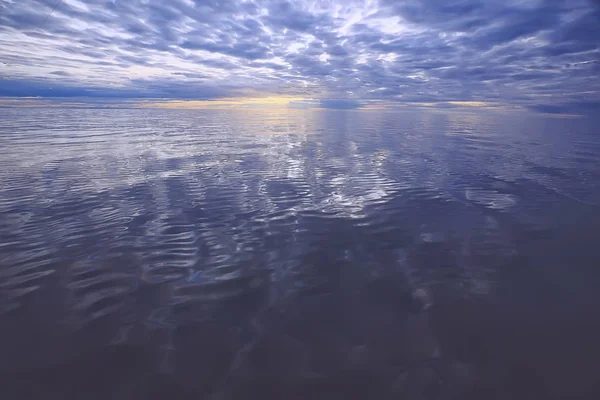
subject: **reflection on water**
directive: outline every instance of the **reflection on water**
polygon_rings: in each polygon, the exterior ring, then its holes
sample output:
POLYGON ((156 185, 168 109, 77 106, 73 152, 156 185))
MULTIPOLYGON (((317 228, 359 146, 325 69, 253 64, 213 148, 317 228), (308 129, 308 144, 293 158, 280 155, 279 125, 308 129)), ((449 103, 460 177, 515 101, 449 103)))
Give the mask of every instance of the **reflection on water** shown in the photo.
MULTIPOLYGON (((120 346, 142 346, 154 373, 178 376, 178 382, 206 394, 225 383, 232 368, 261 371, 268 365, 284 374, 326 376, 338 365, 371 364, 394 366, 413 360, 470 358, 452 354, 458 342, 431 335, 410 293, 420 288, 456 300, 435 301, 437 313, 457 302, 491 303, 513 316, 516 308, 538 315, 543 300, 580 310, 593 303, 592 284, 595 273, 590 264, 600 201, 600 137, 587 119, 558 119, 523 115, 423 112, 292 110, 87 110, 4 109, 2 115, 0 174, 0 370, 19 371, 71 361, 77 354, 120 346), (251 361, 261 347, 276 349, 279 357, 251 361)), ((380 375, 374 388, 394 387, 410 399, 421 391, 401 380, 437 382, 439 376, 419 369, 380 375)), ((459 316, 442 329, 442 336, 452 337, 450 326, 464 318, 459 316)), ((329 393, 318 382, 316 392, 329 393)), ((471 364, 482 360, 460 359, 471 364)))

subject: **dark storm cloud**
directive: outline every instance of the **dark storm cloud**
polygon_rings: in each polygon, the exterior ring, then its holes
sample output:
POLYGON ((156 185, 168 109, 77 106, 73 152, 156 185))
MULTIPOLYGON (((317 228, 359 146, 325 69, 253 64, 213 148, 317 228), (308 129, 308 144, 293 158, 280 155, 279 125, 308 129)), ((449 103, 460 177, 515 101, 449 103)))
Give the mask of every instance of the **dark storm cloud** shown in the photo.
POLYGON ((352 108, 374 99, 388 103, 412 102, 484 101, 519 105, 536 111, 563 112, 571 109, 589 113, 600 99, 600 7, 597 2, 582 0, 382 0, 374 3, 366 0, 171 0, 64 0, 52 11, 56 0, 22 0, 0 4, 0 22, 1 96, 89 96, 205 99, 257 93, 301 96, 320 100, 311 104, 334 108, 352 108))

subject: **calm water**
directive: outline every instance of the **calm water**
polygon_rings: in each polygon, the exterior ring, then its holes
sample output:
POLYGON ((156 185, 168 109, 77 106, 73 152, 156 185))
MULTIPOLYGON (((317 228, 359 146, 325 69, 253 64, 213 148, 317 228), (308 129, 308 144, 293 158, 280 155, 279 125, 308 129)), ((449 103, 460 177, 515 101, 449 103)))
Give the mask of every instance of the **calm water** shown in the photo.
MULTIPOLYGON (((138 364, 116 374, 119 378, 75 377, 87 369, 115 368, 143 354, 144 376, 174 377, 175 387, 206 394, 227 384, 231 364, 247 362, 246 375, 265 370, 286 374, 330 376, 349 362, 347 355, 401 347, 396 359, 381 357, 369 364, 389 371, 401 364, 406 348, 426 348, 424 359, 458 360, 473 369, 484 387, 513 399, 524 393, 549 396, 588 396, 595 387, 590 370, 598 366, 597 326, 599 313, 600 137, 597 125, 588 119, 566 119, 520 114, 411 111, 193 110, 0 109, 0 369, 8 381, 28 379, 47 393, 59 393, 78 379, 82 394, 96 387, 122 387, 138 364), (412 321, 431 311, 416 311, 410 292, 425 287, 434 298, 434 345, 424 343, 426 334, 412 321), (283 360, 241 361, 240 349, 257 348, 257 340, 282 355, 283 360), (295 353, 313 354, 304 364, 295 353), (529 388, 518 393, 510 385, 529 388), (129 350, 113 355, 114 348, 129 350)), ((442 398, 400 385, 397 371, 389 384, 410 398, 442 398)), ((121 389, 119 397, 103 391, 103 399, 141 396, 138 389, 121 389)), ((26 397, 24 386, 14 385, 11 398, 26 397)))

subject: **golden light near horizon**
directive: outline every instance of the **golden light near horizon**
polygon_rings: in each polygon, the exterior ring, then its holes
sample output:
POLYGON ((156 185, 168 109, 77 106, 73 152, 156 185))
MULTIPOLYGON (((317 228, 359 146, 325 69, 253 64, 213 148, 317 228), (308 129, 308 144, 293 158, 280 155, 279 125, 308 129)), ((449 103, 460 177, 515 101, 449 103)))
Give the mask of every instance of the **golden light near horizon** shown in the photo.
POLYGON ((269 107, 286 107, 293 102, 297 102, 306 101, 307 99, 298 97, 284 96, 268 96, 264 97, 251 97, 225 98, 217 100, 170 100, 162 102, 154 102, 140 103, 139 108, 172 108, 193 109, 216 108, 243 107, 256 107, 260 106, 269 107))
MULTIPOLYGON (((288 107, 292 103, 311 102, 315 102, 314 107, 309 108, 319 108, 317 100, 298 97, 284 96, 267 96, 265 97, 246 97, 226 98, 215 100, 180 100, 152 101, 139 103, 137 107, 143 108, 190 109, 233 108, 256 107, 288 107)), ((430 102, 408 103, 404 106, 428 107, 435 108, 441 105, 450 105, 460 108, 496 108, 500 106, 494 103, 479 101, 449 101, 447 102, 430 102)), ((357 109, 363 110, 381 110, 391 108, 398 105, 383 103, 373 103, 367 102, 357 109)))

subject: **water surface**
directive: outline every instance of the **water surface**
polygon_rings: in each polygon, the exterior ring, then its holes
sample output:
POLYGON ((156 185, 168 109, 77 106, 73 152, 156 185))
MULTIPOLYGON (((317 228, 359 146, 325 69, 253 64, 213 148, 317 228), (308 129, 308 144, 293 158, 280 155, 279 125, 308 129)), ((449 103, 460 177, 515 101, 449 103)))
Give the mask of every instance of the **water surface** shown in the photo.
MULTIPOLYGON (((296 304, 320 304, 324 314, 333 297, 337 308, 329 315, 361 308, 348 299, 366 283, 391 280, 408 293, 420 288, 449 287, 457 298, 478 299, 509 318, 498 326, 535 320, 540 332, 526 329, 531 339, 562 325, 590 334, 597 305, 600 184, 600 135, 590 119, 484 112, 288 110, 2 109, 0 133, 0 370, 21 371, 55 365, 87 351, 119 345, 143 346, 154 372, 185 374, 181 354, 190 354, 190 365, 206 353, 194 355, 193 347, 209 339, 183 328, 216 320, 247 342, 257 333, 251 318, 270 308, 285 313, 296 304)), ((369 333, 354 334, 360 325, 376 326, 372 311, 352 312, 339 328, 351 347, 363 345, 369 333)), ((576 333, 553 338, 554 363, 567 353, 573 355, 576 333)), ((576 385, 589 389, 585 380, 564 383, 565 394, 576 385)), ((399 300, 383 296, 376 310, 399 300)), ((307 317, 305 324, 318 332, 323 326, 307 317)), ((565 375, 560 365, 547 376, 565 375)), ((581 357, 569 361, 587 369, 581 357)), ((526 357, 540 359, 546 348, 526 357)), ((463 318, 455 308, 457 326, 463 318)))

